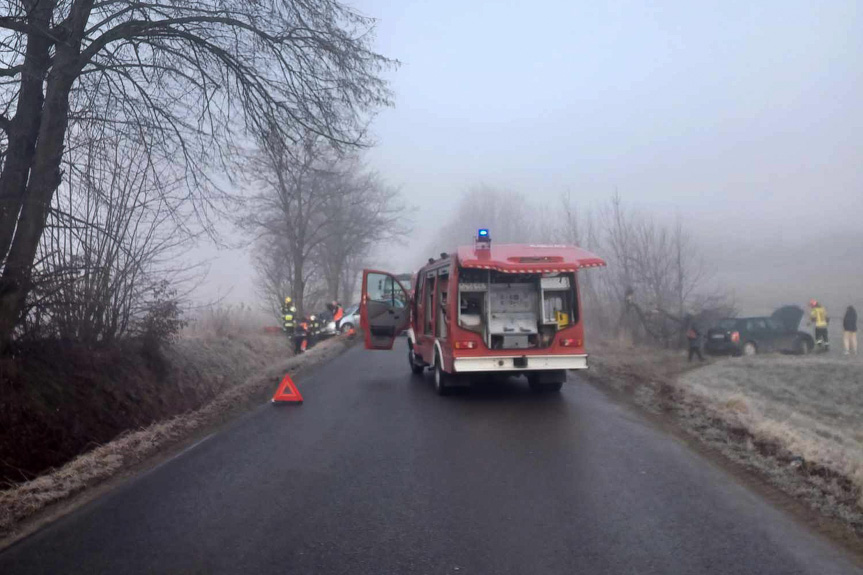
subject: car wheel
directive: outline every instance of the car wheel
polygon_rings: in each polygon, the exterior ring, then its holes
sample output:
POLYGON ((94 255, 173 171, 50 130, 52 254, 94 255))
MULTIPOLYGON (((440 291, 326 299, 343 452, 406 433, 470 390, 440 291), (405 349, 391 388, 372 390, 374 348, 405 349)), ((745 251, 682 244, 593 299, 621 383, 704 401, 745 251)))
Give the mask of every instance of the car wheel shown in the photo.
POLYGON ((745 356, 753 356, 757 354, 757 349, 755 343, 751 342, 746 342, 742 349, 742 354, 745 356))
POLYGON ((436 355, 434 374, 434 383, 437 394, 442 396, 449 395, 451 391, 451 386, 449 385, 450 375, 442 369, 442 362, 440 356, 436 355))
POLYGON ((414 375, 422 374, 425 366, 418 362, 412 345, 408 342, 408 360, 411 371, 414 375))
POLYGON ((810 352, 810 347, 806 339, 801 338, 796 341, 795 347, 795 352, 800 355, 806 355, 810 352))
POLYGON ((354 327, 353 324, 349 323, 345 323, 347 324, 342 324, 339 329, 340 333, 344 334, 355 328, 354 327))

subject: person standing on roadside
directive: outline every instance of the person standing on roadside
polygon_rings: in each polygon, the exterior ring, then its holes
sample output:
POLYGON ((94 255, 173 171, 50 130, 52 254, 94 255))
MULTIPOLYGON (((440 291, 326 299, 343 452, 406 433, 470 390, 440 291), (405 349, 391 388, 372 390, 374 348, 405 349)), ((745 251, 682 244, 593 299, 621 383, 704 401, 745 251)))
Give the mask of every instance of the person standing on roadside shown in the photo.
POLYGON ((828 331, 829 319, 826 308, 816 300, 812 299, 810 303, 811 310, 810 315, 810 324, 814 322, 815 326, 815 344, 823 350, 829 349, 829 340, 828 331))
POLYGON ((844 354, 847 355, 853 353, 856 357, 857 353, 857 314, 856 309, 852 306, 848 306, 843 319, 843 328, 844 332, 843 336, 844 354))
POLYGON ((689 344, 688 357, 688 361, 692 362, 693 355, 697 355, 700 361, 705 361, 701 350, 702 336, 696 325, 693 321, 690 325, 686 333, 686 336, 689 344))
POLYGON ((281 310, 283 322, 283 331, 292 339, 296 328, 296 319, 297 309, 292 302, 292 298, 288 296, 284 298, 284 301, 281 306, 281 310))
POLYGON ((298 323, 293 336, 294 340, 295 348, 294 350, 297 355, 305 352, 308 347, 308 343, 310 327, 310 320, 306 314, 298 323))

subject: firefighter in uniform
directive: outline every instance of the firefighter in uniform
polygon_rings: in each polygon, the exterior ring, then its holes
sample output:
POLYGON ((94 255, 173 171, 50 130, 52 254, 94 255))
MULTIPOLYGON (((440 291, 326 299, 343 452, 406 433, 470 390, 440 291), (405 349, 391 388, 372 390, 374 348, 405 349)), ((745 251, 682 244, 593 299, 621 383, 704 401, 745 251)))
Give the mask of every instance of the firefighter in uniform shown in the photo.
POLYGON ((811 310, 810 315, 810 324, 814 322, 815 326, 815 342, 816 346, 822 346, 824 350, 829 349, 829 344, 828 329, 829 319, 826 308, 816 300, 812 299, 810 303, 811 310))
POLYGON ((296 327, 296 320, 297 310, 295 306, 293 305, 291 297, 285 297, 281 307, 283 326, 283 330, 290 338, 294 335, 296 327))

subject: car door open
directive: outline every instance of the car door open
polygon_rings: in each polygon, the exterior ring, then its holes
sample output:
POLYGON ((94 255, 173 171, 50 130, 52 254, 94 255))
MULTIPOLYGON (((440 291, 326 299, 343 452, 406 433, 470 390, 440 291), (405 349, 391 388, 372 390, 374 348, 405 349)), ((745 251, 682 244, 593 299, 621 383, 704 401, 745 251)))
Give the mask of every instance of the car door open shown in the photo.
POLYGON ((360 312, 361 326, 365 333, 365 348, 370 349, 376 349, 387 350, 392 348, 396 336, 408 327, 410 320, 409 294, 393 274, 374 270, 363 270, 362 294, 360 312))

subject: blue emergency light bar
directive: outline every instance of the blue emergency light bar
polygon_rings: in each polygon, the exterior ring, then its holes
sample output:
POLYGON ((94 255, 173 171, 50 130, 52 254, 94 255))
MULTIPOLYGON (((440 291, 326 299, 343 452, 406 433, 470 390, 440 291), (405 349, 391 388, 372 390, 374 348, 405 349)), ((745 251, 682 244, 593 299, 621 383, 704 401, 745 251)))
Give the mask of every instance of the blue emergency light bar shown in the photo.
POLYGON ((490 249, 491 239, 488 229, 478 229, 476 238, 475 242, 477 248, 490 249))

